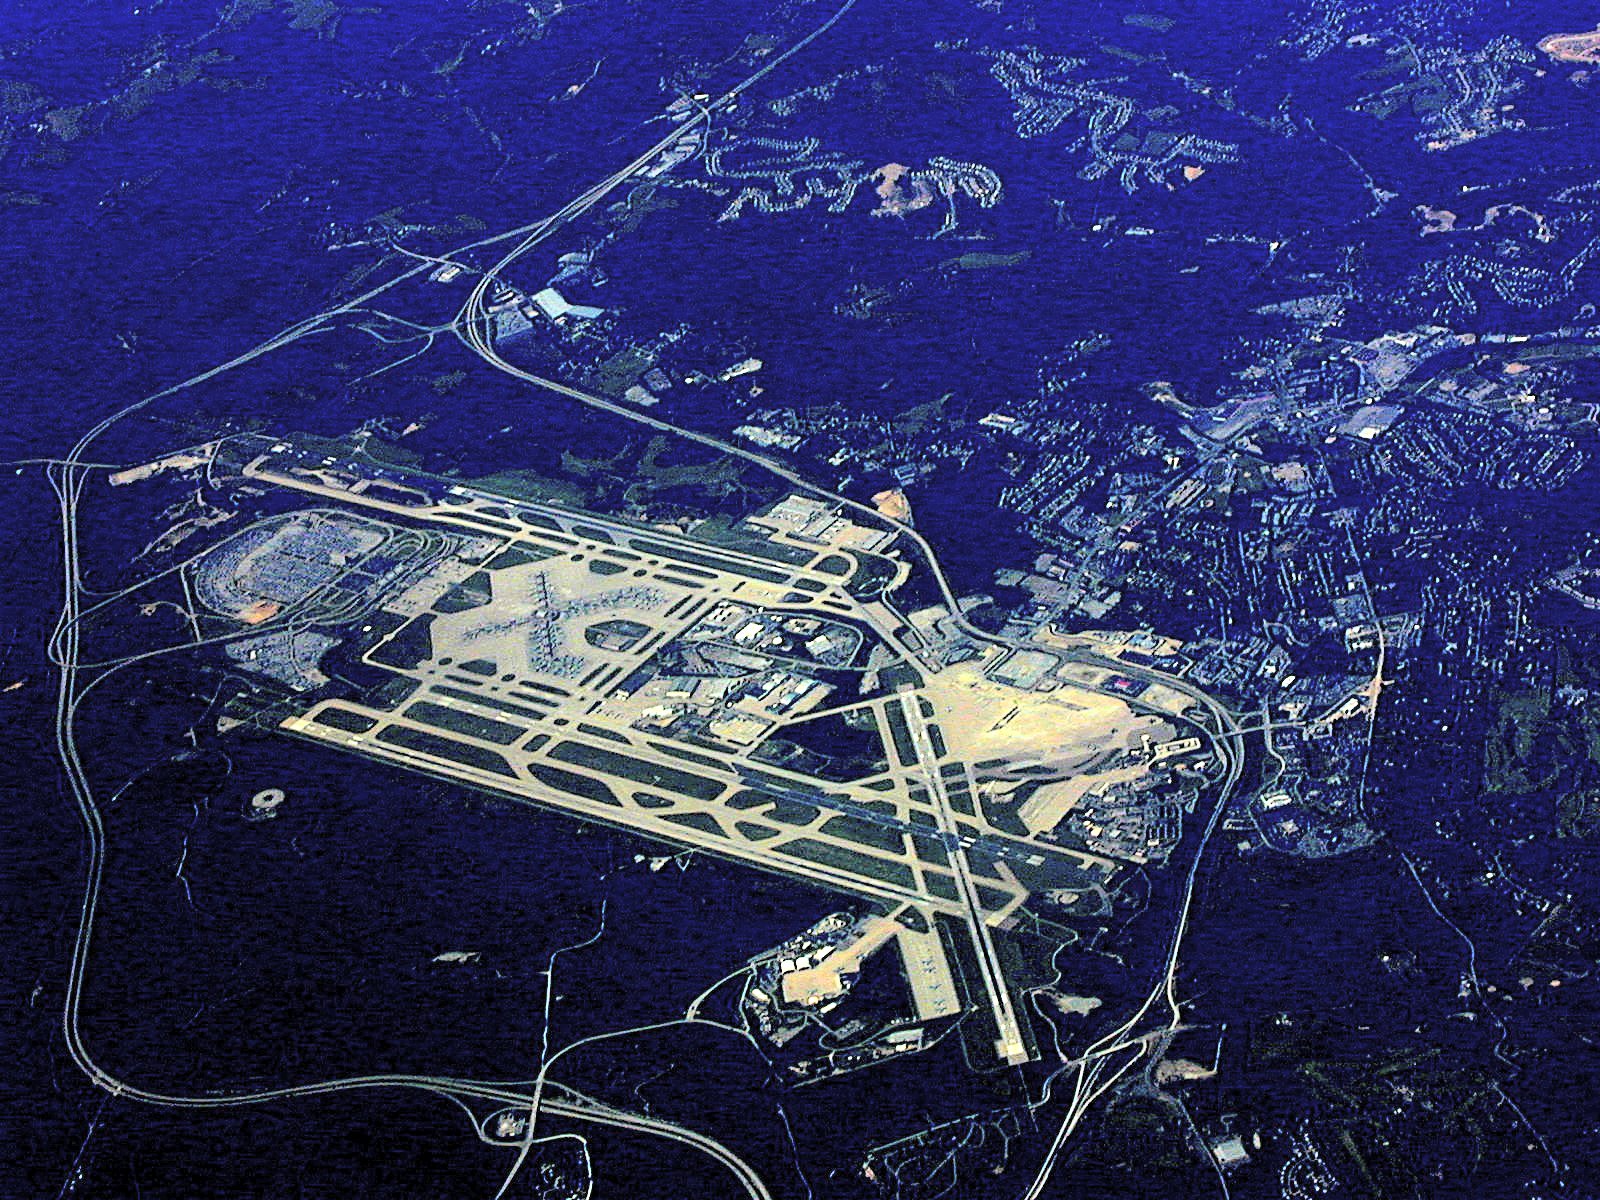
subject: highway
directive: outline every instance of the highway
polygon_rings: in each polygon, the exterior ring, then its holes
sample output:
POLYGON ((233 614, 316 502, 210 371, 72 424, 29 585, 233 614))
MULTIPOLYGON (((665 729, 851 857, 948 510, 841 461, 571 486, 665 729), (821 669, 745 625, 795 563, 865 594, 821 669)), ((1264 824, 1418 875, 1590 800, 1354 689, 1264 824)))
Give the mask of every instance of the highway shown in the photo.
MULTIPOLYGON (((91 426, 63 459, 46 461, 45 473, 59 504, 64 603, 49 642, 49 656, 58 666, 54 740, 67 785, 82 822, 85 839, 85 881, 68 973, 60 1027, 71 1058, 87 1078, 110 1095, 169 1108, 220 1108, 370 1088, 408 1088, 457 1097, 470 1097, 533 1105, 535 1098, 482 1083, 421 1075, 358 1076, 292 1086, 209 1095, 181 1095, 143 1087, 115 1077, 97 1065, 78 1027, 83 985, 99 905, 106 857, 105 830, 92 786, 76 745, 75 722, 87 691, 123 664, 110 664, 82 684, 80 620, 87 595, 80 555, 78 509, 89 472, 99 467, 89 451, 106 432, 131 415, 308 336, 328 330, 337 319, 369 312, 372 300, 434 269, 433 259, 428 259, 347 301, 295 323, 223 363, 122 406, 91 426)), ((709 123, 713 111, 733 104, 739 95, 833 27, 857 2, 847 0, 822 24, 711 103, 674 125, 673 130, 642 154, 547 217, 445 252, 440 257, 454 260, 467 253, 518 239, 507 263, 598 202, 697 126, 709 123)), ((580 1121, 649 1133, 703 1151, 730 1171, 752 1200, 772 1200, 756 1172, 716 1140, 668 1122, 611 1108, 596 1101, 543 1100, 544 1111, 580 1121)), ((493 272, 484 275, 475 291, 486 288, 493 272)))
POLYGON ((1066 1145, 1095 1101, 1108 1090, 1142 1059, 1153 1043, 1152 1030, 1136 1036, 1134 1032, 1158 1002, 1165 1001, 1169 1018, 1159 1032, 1174 1032, 1181 1024, 1181 1012, 1176 995, 1176 979, 1182 946, 1187 931, 1198 877, 1207 849, 1241 778, 1245 756, 1233 715, 1212 700, 1212 713, 1223 724, 1221 738, 1212 738, 1219 751, 1226 747, 1227 771, 1185 877, 1174 927, 1159 978, 1137 1010, 1120 1026, 1095 1041, 1079 1058, 1066 1065, 1075 1071, 1072 1098, 1035 1177, 1022 1200, 1039 1200, 1066 1145))

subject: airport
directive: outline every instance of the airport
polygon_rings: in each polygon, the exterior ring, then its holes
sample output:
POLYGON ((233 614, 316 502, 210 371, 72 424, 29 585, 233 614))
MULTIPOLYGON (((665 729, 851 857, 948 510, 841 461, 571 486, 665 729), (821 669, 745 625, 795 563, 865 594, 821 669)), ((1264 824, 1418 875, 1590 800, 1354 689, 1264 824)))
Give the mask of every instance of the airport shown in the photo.
POLYGON ((866 898, 916 933, 939 926, 967 934, 953 970, 938 938, 906 936, 924 963, 915 992, 919 1014, 931 1017, 959 1007, 954 980, 993 1018, 997 1056, 1018 1063, 1033 1053, 994 941, 1036 891, 1103 889, 1121 865, 1056 829, 1077 799, 1096 788, 1160 773, 1162 752, 1194 715, 1187 695, 1077 663, 1061 649, 954 646, 924 614, 907 620, 888 597, 910 568, 893 553, 894 532, 866 527, 821 501, 793 495, 745 522, 738 544, 715 544, 672 530, 351 461, 264 438, 246 454, 241 474, 254 485, 299 493, 315 506, 265 518, 204 554, 192 567, 197 596, 244 635, 228 652, 247 666, 285 641, 317 651, 344 639, 385 683, 356 694, 323 688, 313 664, 274 676, 307 696, 280 728, 347 751, 866 898))

